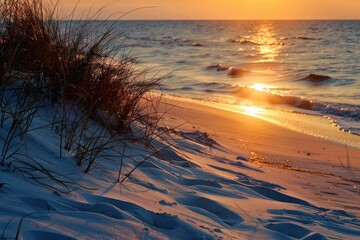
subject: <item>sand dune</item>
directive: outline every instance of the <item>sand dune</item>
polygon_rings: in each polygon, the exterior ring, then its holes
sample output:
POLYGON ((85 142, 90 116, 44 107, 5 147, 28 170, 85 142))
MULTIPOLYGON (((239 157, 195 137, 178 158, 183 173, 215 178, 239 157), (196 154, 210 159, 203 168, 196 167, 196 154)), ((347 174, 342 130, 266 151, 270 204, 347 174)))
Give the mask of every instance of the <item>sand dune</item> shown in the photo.
MULTIPOLYGON (((41 134, 30 132, 30 151, 39 162, 92 190, 77 187, 68 194, 46 188, 4 166, 0 166, 0 210, 0 226, 6 239, 13 239, 19 231, 19 239, 54 239, 58 240, 85 239, 308 239, 357 239, 360 235, 359 183, 360 149, 348 148, 336 143, 294 132, 255 118, 197 104, 166 99, 174 107, 162 106, 167 113, 164 118, 165 124, 171 128, 178 126, 167 137, 154 140, 157 146, 169 146, 161 152, 165 160, 152 157, 145 162, 121 185, 115 182, 118 164, 105 160, 98 163, 97 169, 86 175, 76 166, 71 155, 61 159, 55 154, 59 137, 51 133, 51 129, 43 129, 41 134)), ((130 169, 137 163, 126 161, 126 168, 130 169)), ((55 184, 45 179, 50 186, 55 184)))

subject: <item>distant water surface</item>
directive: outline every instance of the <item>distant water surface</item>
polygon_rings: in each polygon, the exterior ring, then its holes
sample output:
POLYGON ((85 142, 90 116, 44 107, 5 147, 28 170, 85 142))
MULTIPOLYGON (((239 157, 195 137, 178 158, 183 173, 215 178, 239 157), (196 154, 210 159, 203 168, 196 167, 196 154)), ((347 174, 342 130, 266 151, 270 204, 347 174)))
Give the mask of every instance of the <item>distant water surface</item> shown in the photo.
POLYGON ((360 21, 120 21, 115 29, 126 34, 125 42, 134 53, 140 53, 136 63, 139 67, 151 67, 153 74, 160 70, 160 75, 169 75, 162 83, 162 89, 167 94, 202 100, 208 103, 215 103, 227 108, 270 120, 276 123, 307 133, 360 146, 359 136, 360 132, 360 21), (326 125, 322 131, 318 124, 319 120, 326 125), (346 133, 335 133, 341 131, 346 133))

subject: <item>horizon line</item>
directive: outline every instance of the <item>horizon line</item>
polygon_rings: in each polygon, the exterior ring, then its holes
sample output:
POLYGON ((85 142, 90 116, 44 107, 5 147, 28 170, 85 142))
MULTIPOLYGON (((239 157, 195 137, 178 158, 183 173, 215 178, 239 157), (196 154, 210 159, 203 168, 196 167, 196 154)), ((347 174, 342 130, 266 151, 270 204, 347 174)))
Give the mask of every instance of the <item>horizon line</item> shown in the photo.
MULTIPOLYGON (((300 19, 302 18, 296 19, 139 19, 108 19, 104 19, 98 18, 100 19, 93 19, 91 20, 100 21, 360 21, 360 18, 356 19, 350 18, 349 19, 343 18, 333 18, 325 19, 300 19)), ((86 20, 88 19, 72 19, 69 21, 75 21, 86 20)), ((66 20, 68 19, 64 19, 62 20, 66 20)))

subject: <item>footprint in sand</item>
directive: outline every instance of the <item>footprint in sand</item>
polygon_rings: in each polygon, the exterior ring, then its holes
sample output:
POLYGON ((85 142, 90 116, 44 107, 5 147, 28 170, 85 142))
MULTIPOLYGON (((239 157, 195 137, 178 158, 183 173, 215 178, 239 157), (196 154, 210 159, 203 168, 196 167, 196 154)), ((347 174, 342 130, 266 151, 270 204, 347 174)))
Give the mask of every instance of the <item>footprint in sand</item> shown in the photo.
POLYGON ((284 194, 279 192, 275 190, 264 187, 250 186, 248 186, 248 188, 269 199, 281 202, 292 203, 307 206, 312 206, 311 204, 303 200, 284 194))
POLYGON ((274 231, 279 232, 285 235, 298 239, 304 238, 305 237, 311 233, 311 231, 306 228, 302 227, 302 226, 291 223, 278 223, 274 224, 273 223, 265 225, 265 228, 267 228, 274 231))
POLYGON ((176 216, 170 215, 165 213, 163 214, 156 214, 154 220, 154 225, 155 227, 167 230, 173 230, 178 228, 179 226, 178 221, 176 216))
POLYGON ((152 183, 139 180, 135 179, 133 179, 133 182, 141 186, 145 187, 154 191, 160 192, 161 193, 166 194, 169 192, 166 189, 160 188, 156 186, 152 183))
POLYGON ((323 227, 339 233, 348 235, 350 240, 360 235, 360 222, 357 221, 356 217, 342 210, 328 210, 326 209, 313 207, 313 212, 308 207, 306 212, 297 210, 273 209, 268 210, 269 213, 273 215, 273 217, 265 227, 274 231, 296 238, 302 238, 308 240, 327 239, 327 237, 319 233, 313 232, 303 227, 304 226, 312 226, 323 227))
POLYGON ((149 162, 143 162, 139 167, 139 168, 143 168, 147 169, 151 168, 152 169, 161 169, 160 167, 153 163, 149 162))
POLYGON ((197 211, 198 208, 204 211, 204 210, 212 214, 207 214, 208 217, 214 219, 215 221, 219 219, 224 223, 230 226, 234 226, 243 222, 244 220, 239 215, 218 203, 214 201, 204 197, 191 197, 187 198, 181 199, 178 202, 184 205, 185 205, 197 208, 192 210, 197 211))
POLYGON ((173 203, 169 202, 168 202, 164 200, 160 200, 159 203, 160 204, 164 206, 175 206, 178 204, 175 202, 171 202, 173 203))
POLYGON ((124 216, 129 215, 145 223, 162 229, 169 230, 173 230, 179 227, 178 218, 177 216, 171 215, 164 213, 156 213, 148 210, 140 206, 133 203, 110 198, 102 197, 95 197, 91 200, 96 200, 101 202, 101 203, 93 205, 92 209, 98 213, 105 215, 111 217, 112 213, 109 213, 109 211, 118 209, 115 215, 121 217, 122 215, 122 211, 124 212, 124 216))
POLYGON ((85 209, 83 210, 86 211, 94 213, 98 213, 106 216, 111 218, 118 219, 125 219, 126 214, 124 214, 121 210, 114 206, 108 203, 95 203, 97 204, 90 205, 85 209))
POLYGON ((183 179, 182 182, 184 185, 189 186, 195 186, 199 185, 212 187, 217 188, 222 188, 221 183, 220 185, 217 181, 211 180, 193 179, 183 179))
POLYGON ((182 182, 183 185, 191 187, 195 187, 197 191, 203 192, 209 194, 224 196, 231 197, 239 199, 245 199, 246 197, 238 192, 237 193, 231 190, 227 189, 224 188, 222 184, 221 184, 217 181, 213 180, 193 179, 183 179, 182 182))
POLYGON ((318 216, 308 213, 300 211, 295 210, 277 209, 269 209, 268 211, 269 213, 274 215, 273 218, 275 220, 271 220, 272 222, 277 221, 277 222, 282 221, 282 222, 289 221, 290 221, 302 224, 310 225, 316 223, 316 221, 321 220, 318 216))
POLYGON ((244 184, 254 186, 254 185, 269 188, 276 189, 274 188, 281 189, 285 189, 279 185, 259 180, 258 180, 240 172, 225 168, 209 164, 207 165, 217 170, 232 174, 238 177, 238 182, 244 184))

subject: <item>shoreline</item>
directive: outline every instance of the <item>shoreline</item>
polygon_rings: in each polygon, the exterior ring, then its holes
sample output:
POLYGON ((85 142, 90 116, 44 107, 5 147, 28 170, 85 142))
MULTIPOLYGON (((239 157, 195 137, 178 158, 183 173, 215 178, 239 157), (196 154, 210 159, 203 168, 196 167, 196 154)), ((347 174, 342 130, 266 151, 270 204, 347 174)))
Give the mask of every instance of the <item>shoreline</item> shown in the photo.
POLYGON ((323 156, 335 156, 334 153, 338 152, 338 157, 343 158, 347 158, 346 148, 348 148, 349 154, 354 160, 356 167, 360 169, 360 148, 349 146, 330 140, 297 132, 269 121, 237 112, 231 112, 231 111, 191 101, 187 101, 180 98, 165 95, 164 100, 165 105, 172 106, 173 109, 166 110, 167 106, 162 106, 162 110, 177 117, 179 121, 184 120, 199 128, 199 130, 207 132, 212 135, 217 139, 225 140, 225 146, 229 145, 232 147, 239 147, 240 143, 245 143, 248 150, 259 151, 266 153, 276 153, 276 147, 282 146, 286 148, 278 148, 285 152, 289 153, 293 151, 297 148, 301 148, 301 145, 295 144, 303 142, 310 146, 303 146, 309 150, 319 149, 323 146, 329 146, 329 154, 323 156), (220 124, 222 120, 226 121, 225 127, 220 124), (255 143, 255 139, 262 142, 255 143), (239 135, 236 137, 231 135, 239 135))
MULTIPOLYGON (((266 174, 252 173, 252 175, 264 180, 273 182, 285 187, 294 193, 299 194, 308 199, 322 204, 329 199, 330 191, 335 199, 338 192, 350 191, 354 198, 359 194, 360 182, 360 149, 344 145, 328 140, 293 131, 270 122, 243 114, 231 112, 213 107, 166 97, 166 103, 176 106, 168 113, 174 117, 165 122, 171 126, 181 125, 181 121, 186 121, 195 128, 207 133, 224 147, 234 154, 246 157, 248 162, 263 170, 266 174), (314 197, 318 192, 318 187, 329 189, 328 195, 314 197), (329 186, 328 179, 335 179, 342 183, 329 186), (300 186, 304 192, 295 193, 300 186), (314 179, 318 182, 319 186, 314 185, 314 179)), ((351 198, 342 202, 335 206, 344 206, 351 202, 351 198)), ((234 156, 234 162, 238 161, 234 156)))
POLYGON ((257 106, 237 106, 226 104, 217 103, 185 97, 164 94, 164 98, 172 102, 175 102, 187 104, 202 105, 200 106, 208 107, 238 114, 268 122, 285 129, 301 134, 322 139, 323 140, 350 147, 360 149, 360 136, 340 129, 337 125, 331 122, 331 119, 323 115, 310 114, 298 112, 292 110, 276 109, 269 109, 265 107, 257 106))

